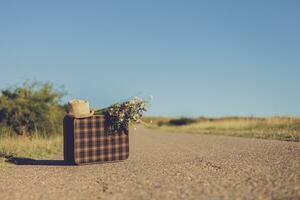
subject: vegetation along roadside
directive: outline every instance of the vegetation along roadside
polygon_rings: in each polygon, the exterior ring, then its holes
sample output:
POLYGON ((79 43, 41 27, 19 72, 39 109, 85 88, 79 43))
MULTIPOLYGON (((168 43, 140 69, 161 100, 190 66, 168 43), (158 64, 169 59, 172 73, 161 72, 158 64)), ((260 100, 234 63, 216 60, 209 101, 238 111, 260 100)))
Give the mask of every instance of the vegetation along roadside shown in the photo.
POLYGON ((182 132, 197 133, 219 135, 235 136, 244 137, 249 137, 265 139, 274 139, 286 141, 300 142, 300 118, 294 117, 271 117, 267 118, 247 117, 234 117, 212 118, 198 117, 200 118, 187 118, 183 117, 179 118, 157 117, 145 117, 144 121, 148 126, 149 128, 153 128, 160 129, 173 132, 182 132))

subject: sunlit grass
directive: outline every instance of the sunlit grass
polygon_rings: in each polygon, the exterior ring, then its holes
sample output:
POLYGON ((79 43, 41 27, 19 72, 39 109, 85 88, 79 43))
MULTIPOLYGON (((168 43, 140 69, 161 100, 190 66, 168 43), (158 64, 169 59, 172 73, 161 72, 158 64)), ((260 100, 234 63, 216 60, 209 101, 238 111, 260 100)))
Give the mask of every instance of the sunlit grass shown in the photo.
POLYGON ((187 118, 180 118, 176 119, 157 117, 149 117, 144 119, 148 125, 152 120, 151 128, 158 128, 169 131, 183 132, 200 133, 208 134, 225 135, 247 137, 251 137, 269 139, 274 139, 290 141, 300 141, 300 118, 290 117, 274 117, 266 118, 244 117, 237 117, 215 118, 194 118, 192 121, 187 118), (176 125, 184 123, 187 123, 183 125, 176 125))
POLYGON ((62 151, 62 136, 58 135, 50 136, 51 137, 40 136, 36 134, 31 137, 25 136, 14 136, 8 133, 6 135, 2 134, 0 138, 0 167, 7 166, 6 160, 12 157, 28 158, 35 159, 45 159, 50 158, 55 155, 62 151))

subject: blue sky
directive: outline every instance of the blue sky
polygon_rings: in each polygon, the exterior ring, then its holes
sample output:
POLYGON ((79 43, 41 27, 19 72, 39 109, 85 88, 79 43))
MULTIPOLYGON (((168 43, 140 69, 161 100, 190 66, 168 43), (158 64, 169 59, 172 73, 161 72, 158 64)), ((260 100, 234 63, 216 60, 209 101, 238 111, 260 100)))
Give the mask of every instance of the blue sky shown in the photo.
POLYGON ((300 95, 299 91, 300 79, 300 5, 299 1, 175 1, 63 1, 0 1, 0 87, 4 88, 28 79, 53 82, 57 87, 64 85, 69 94, 65 99, 76 98, 84 98, 89 99, 93 107, 103 107, 120 100, 136 95, 144 97, 154 95, 153 104, 148 114, 170 116, 216 116, 239 115, 243 116, 300 115, 300 95))

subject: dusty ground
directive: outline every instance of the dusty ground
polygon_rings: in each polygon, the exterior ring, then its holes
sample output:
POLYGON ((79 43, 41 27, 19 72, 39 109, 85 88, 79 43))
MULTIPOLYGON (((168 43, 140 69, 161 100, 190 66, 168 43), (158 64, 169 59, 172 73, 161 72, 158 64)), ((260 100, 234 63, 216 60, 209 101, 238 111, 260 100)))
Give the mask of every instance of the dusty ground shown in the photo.
POLYGON ((286 142, 271 140, 250 139, 220 136, 214 136, 178 133, 164 133, 151 130, 139 129, 135 132, 131 130, 130 137, 130 157, 127 161, 115 163, 80 166, 64 166, 62 161, 58 160, 48 161, 27 161, 22 163, 28 165, 17 165, 10 168, 0 169, 0 199, 85 199, 300 199, 300 143, 286 142))

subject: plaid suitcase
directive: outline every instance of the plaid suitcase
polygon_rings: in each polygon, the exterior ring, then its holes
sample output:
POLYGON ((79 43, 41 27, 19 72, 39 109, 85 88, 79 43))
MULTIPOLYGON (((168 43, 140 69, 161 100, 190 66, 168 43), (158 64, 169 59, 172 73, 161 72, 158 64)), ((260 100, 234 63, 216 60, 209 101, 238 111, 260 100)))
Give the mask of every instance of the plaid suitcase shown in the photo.
POLYGON ((79 164, 96 163, 100 163, 104 162, 113 161, 124 160, 128 158, 129 154, 129 140, 128 131, 125 130, 121 131, 112 131, 109 121, 104 115, 95 115, 90 117, 84 118, 74 118, 69 116, 65 116, 64 121, 64 160, 69 163, 79 165, 79 164))

